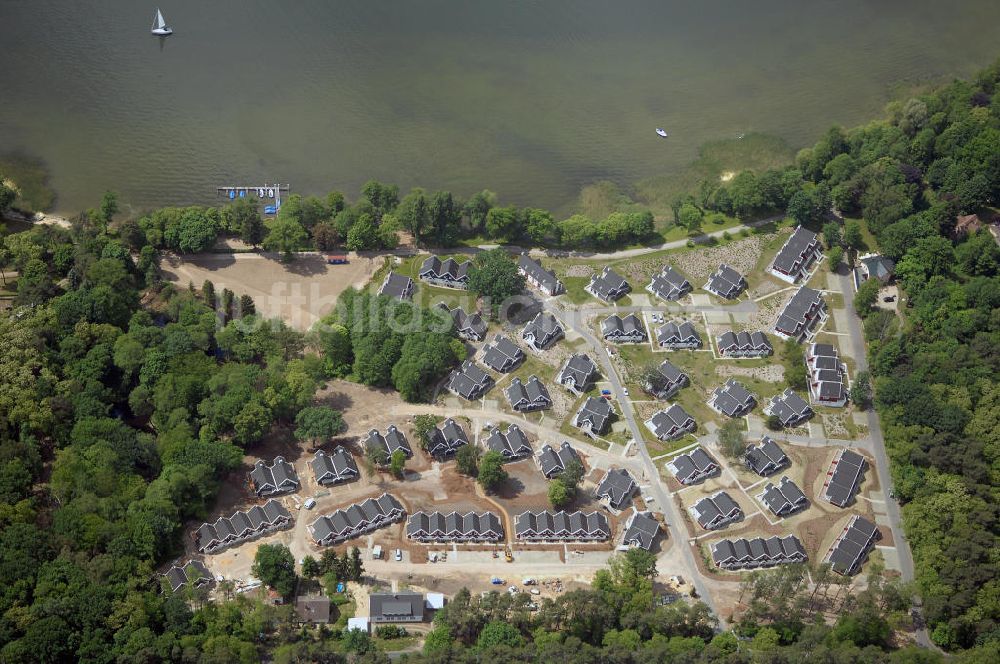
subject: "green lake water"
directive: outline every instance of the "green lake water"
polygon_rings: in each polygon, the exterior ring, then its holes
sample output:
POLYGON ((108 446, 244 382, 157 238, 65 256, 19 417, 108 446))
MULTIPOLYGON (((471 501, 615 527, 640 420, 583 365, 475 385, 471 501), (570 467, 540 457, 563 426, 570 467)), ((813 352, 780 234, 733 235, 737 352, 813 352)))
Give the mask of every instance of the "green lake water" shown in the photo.
POLYGON ((120 190, 125 209, 215 200, 215 186, 279 180, 306 194, 341 188, 352 197, 369 178, 467 193, 489 187, 504 201, 570 211, 582 186, 604 178, 626 185, 683 168, 704 142, 752 131, 773 134, 800 148, 832 123, 855 124, 875 116, 889 99, 913 84, 970 75, 1000 55, 1000 14, 996 0, 671 2, 425 0, 420 2, 227 0, 158 0, 174 35, 164 40, 149 35, 155 4, 124 0, 0 0, 0 155, 17 152, 41 159, 49 170, 59 212, 73 212, 95 204, 106 187, 120 190), (660 125, 672 134, 666 141, 653 133, 660 125))

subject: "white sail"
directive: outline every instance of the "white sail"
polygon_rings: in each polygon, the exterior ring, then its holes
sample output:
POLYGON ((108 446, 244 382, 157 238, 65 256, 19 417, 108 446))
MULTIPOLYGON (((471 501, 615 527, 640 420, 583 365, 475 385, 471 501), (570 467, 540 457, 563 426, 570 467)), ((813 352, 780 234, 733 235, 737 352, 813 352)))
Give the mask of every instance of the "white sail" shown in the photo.
POLYGON ((159 8, 157 8, 156 13, 156 18, 154 23, 153 28, 158 30, 162 30, 166 25, 164 18, 159 8))

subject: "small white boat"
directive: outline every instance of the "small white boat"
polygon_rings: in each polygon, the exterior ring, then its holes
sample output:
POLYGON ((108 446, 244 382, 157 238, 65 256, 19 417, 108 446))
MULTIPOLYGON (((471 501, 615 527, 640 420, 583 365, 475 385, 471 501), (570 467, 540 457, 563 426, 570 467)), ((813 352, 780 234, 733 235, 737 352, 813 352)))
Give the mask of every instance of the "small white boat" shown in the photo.
POLYGON ((660 128, 656 128, 655 131, 657 135, 664 138, 668 137, 668 134, 664 129, 660 128))
POLYGON ((162 36, 166 36, 172 34, 172 29, 167 26, 164 18, 159 8, 157 8, 155 17, 151 32, 153 35, 162 36))

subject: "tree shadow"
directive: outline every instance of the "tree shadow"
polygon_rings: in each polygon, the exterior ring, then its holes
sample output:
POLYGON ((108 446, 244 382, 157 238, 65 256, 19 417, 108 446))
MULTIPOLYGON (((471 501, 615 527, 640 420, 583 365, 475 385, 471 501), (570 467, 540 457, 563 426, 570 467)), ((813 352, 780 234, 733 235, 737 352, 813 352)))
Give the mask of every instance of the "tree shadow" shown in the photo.
POLYGON ((525 490, 525 486, 519 478, 509 475, 507 479, 499 489, 495 493, 496 496, 505 499, 512 499, 517 497, 525 490))
POLYGON ((298 255, 291 261, 283 264, 286 271, 301 276, 315 276, 326 273, 328 269, 325 257, 318 255, 298 255))
POLYGON ((354 405, 354 398, 348 394, 340 392, 332 392, 317 399, 318 405, 328 407, 341 412, 345 412, 354 405))

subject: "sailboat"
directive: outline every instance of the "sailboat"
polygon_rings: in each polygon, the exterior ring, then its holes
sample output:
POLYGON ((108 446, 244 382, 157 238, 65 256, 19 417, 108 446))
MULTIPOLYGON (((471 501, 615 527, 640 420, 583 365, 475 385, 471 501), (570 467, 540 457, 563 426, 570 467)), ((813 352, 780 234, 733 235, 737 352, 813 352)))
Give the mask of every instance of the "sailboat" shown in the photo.
POLYGON ((166 36, 172 34, 172 29, 167 26, 164 18, 159 8, 157 8, 155 17, 151 32, 153 35, 162 36, 166 36))
POLYGON ((656 128, 655 133, 656 131, 656 134, 664 138, 668 138, 668 133, 662 128, 656 128))

